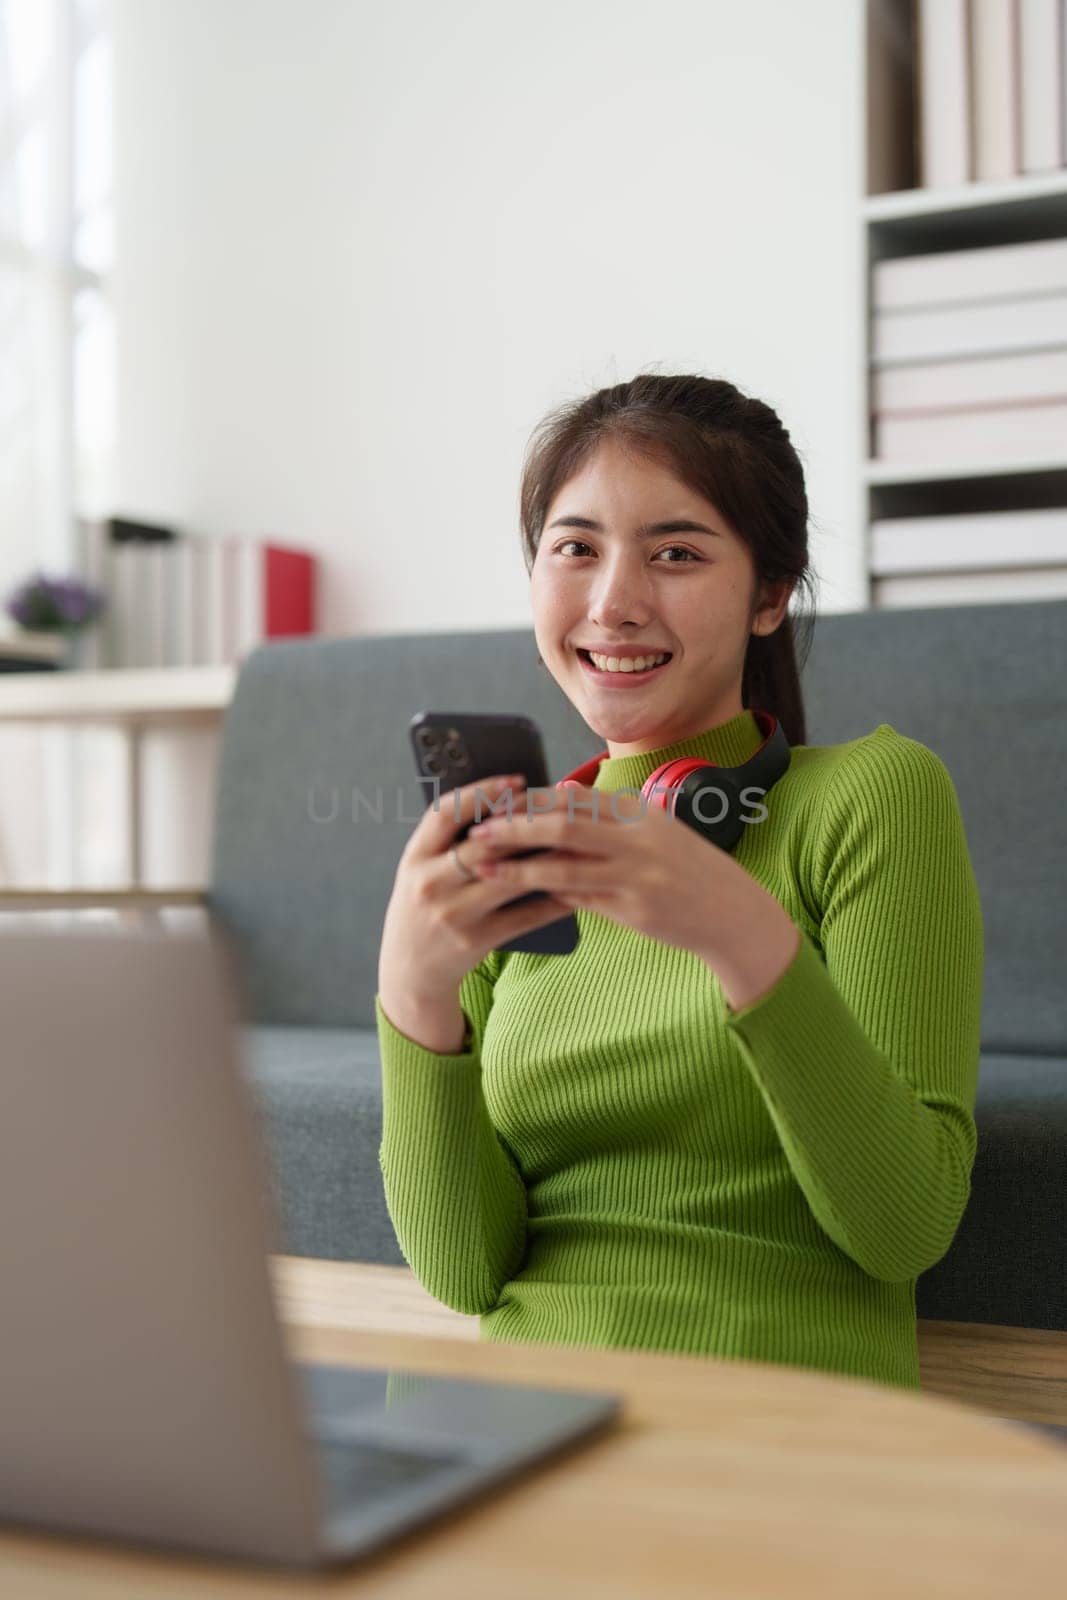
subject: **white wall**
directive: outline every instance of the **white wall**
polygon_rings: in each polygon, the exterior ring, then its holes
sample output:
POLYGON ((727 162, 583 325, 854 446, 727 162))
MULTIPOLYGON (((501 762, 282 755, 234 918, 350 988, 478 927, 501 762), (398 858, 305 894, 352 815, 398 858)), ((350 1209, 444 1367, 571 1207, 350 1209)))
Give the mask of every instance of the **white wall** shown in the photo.
MULTIPOLYGON (((531 429, 550 406, 646 368, 724 375, 779 408, 807 462, 821 609, 844 610, 867 604, 857 481, 863 434, 858 222, 861 5, 845 0, 548 0, 215 0, 115 0, 117 414, 116 508, 210 533, 243 532, 307 543, 324 560, 323 625, 330 633, 528 626, 528 584, 517 535, 520 458, 531 429)), ((178 842, 191 788, 173 783, 173 752, 146 752, 148 882, 199 881, 205 870, 206 840, 178 842)), ((51 860, 37 812, 8 827, 0 874, 24 883, 69 882, 69 861, 51 860)), ((80 882, 122 881, 121 786, 112 782, 116 837, 75 862, 80 882)), ((45 736, 5 733, 0 766, 25 778, 45 736)), ((196 793, 210 795, 211 752, 197 762, 196 793)))
POLYGON ((726 376, 777 407, 806 458, 823 610, 866 604, 855 487, 861 428, 858 284, 860 6, 848 0, 544 0, 535 7, 512 0, 117 0, 118 504, 208 532, 268 534, 314 546, 325 561, 324 629, 334 633, 521 626, 531 620, 517 530, 518 475, 527 434, 549 406, 646 367, 726 376))

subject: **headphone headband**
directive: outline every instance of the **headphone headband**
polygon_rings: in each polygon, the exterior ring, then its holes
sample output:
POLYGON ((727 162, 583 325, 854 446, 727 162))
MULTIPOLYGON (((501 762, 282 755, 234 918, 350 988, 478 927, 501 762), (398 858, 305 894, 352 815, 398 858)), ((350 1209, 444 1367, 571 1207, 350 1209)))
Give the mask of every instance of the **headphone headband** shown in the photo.
MULTIPOLYGON (((703 758, 705 764, 713 766, 728 777, 769 790, 789 766, 790 748, 781 724, 772 713, 752 708, 752 713, 763 736, 762 742, 750 758, 739 767, 722 767, 703 758)), ((601 763, 609 757, 609 752, 605 750, 584 763, 559 783, 574 782, 586 787, 592 787, 601 763)))
MULTIPOLYGON (((744 822, 740 810, 742 789, 757 788, 765 795, 788 769, 791 758, 790 747, 782 725, 772 713, 751 708, 763 737, 759 746, 741 766, 725 767, 701 757, 675 757, 659 765, 644 782, 641 793, 654 805, 682 819, 719 847, 731 852, 741 835, 744 822), (723 815, 713 820, 705 818, 695 804, 704 787, 714 787, 717 778, 728 803, 723 815)), ((605 750, 559 781, 556 788, 572 784, 593 787, 601 763, 610 756, 605 750)))

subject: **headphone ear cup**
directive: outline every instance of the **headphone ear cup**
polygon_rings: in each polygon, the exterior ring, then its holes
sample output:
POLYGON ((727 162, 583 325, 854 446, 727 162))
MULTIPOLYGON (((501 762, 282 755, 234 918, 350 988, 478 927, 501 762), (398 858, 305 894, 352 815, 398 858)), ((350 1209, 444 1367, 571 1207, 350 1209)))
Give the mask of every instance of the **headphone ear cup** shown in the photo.
POLYGON ((709 765, 685 775, 678 786, 674 814, 710 842, 729 853, 736 847, 743 829, 741 792, 739 786, 722 769, 709 765))
MULTIPOLYGON (((730 769, 693 757, 675 757, 653 770, 640 789, 645 804, 677 817, 724 851, 732 852, 741 838, 744 824, 741 780, 752 780, 756 792, 764 796, 790 767, 792 753, 782 725, 771 713, 754 709, 752 714, 764 738, 764 745, 742 766, 730 769)), ((601 762, 609 756, 606 750, 555 784, 560 790, 570 783, 593 787, 601 762)))

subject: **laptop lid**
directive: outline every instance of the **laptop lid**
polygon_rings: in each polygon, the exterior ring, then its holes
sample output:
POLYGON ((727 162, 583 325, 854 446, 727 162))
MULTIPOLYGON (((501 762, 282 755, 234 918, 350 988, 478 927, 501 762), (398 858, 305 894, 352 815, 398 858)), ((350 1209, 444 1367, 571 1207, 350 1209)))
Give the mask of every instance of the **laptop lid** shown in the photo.
POLYGON ((0 1015, 4 1020, 0 1082, 0 1279, 4 1357, 0 1365, 0 1518, 27 1524, 297 1564, 315 1561, 322 1522, 298 1397, 275 1316, 265 1255, 278 1239, 266 1167, 258 1144, 249 1093, 235 1067, 231 955, 216 935, 98 929, 0 933, 0 1015))

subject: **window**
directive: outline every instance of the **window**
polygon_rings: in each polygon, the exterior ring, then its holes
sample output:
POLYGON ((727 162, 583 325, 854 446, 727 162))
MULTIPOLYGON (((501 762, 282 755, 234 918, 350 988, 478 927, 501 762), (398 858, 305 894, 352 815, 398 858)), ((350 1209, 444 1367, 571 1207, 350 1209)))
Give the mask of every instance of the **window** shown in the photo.
MULTIPOLYGON (((109 281, 113 257, 112 38, 109 0, 0 0, 0 588, 4 593, 34 570, 68 574, 82 566, 77 517, 105 514, 110 505, 113 445, 115 344, 109 281)), ((76 878, 74 792, 76 737, 62 728, 33 732, 0 729, 5 758, 0 766, 0 835, 8 880, 70 883, 76 878), (14 767, 21 780, 17 795, 9 774, 14 767)))

